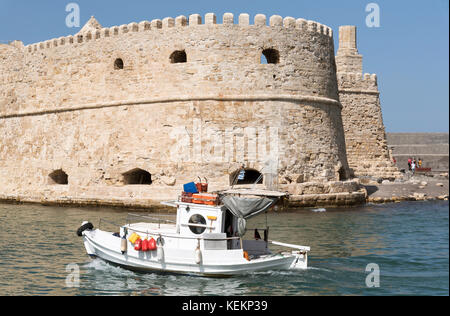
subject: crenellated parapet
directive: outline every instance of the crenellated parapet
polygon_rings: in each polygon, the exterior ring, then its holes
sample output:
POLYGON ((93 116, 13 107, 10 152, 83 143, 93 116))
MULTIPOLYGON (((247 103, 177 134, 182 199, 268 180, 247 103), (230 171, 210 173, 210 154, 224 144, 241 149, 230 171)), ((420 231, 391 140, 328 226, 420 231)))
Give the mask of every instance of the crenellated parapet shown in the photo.
MULTIPOLYGON (((18 106, 0 106, 0 117, 19 116, 75 109, 107 106, 111 104, 150 103, 177 99, 192 100, 216 99, 219 95, 223 100, 235 99, 244 100, 265 99, 308 100, 329 105, 339 105, 334 53, 333 31, 328 26, 312 21, 274 15, 267 17, 263 14, 257 14, 252 18, 246 13, 235 16, 231 13, 224 13, 221 20, 213 13, 208 13, 203 16, 197 14, 144 21, 103 28, 93 16, 79 33, 16 48, 25 58, 22 86, 15 86, 16 93, 23 98, 18 106), (262 61, 265 56, 267 64, 262 61)), ((0 80, 9 84, 10 63, 6 62, 2 66, 5 70, 0 80)), ((0 89, 2 95, 10 93, 0 89)))
POLYGON ((273 15, 269 19, 263 14, 257 14, 254 18, 254 24, 250 24, 250 16, 245 13, 239 15, 237 23, 235 23, 233 13, 224 13, 222 20, 222 24, 217 24, 217 16, 213 13, 207 13, 202 20, 202 15, 196 14, 192 14, 187 17, 182 15, 175 18, 171 17, 167 17, 163 19, 155 19, 151 21, 142 21, 138 23, 135 22, 118 26, 103 28, 93 31, 81 32, 75 35, 71 35, 31 44, 26 46, 26 51, 30 53, 33 52, 66 45, 79 44, 105 38, 115 37, 136 32, 163 32, 168 29, 172 28, 189 27, 206 27, 210 26, 223 27, 229 27, 234 26, 258 28, 259 27, 267 27, 293 29, 314 33, 331 38, 333 37, 333 32, 331 28, 318 22, 307 20, 300 18, 296 19, 292 17, 282 17, 278 15, 273 15))
POLYGON ((378 89, 377 74, 372 74, 367 73, 363 74, 357 73, 338 73, 337 77, 339 89, 340 92, 351 92, 374 93, 379 93, 378 89))
POLYGON ((336 58, 337 74, 337 79, 339 90, 339 98, 342 105, 342 114, 346 143, 347 156, 349 164, 356 176, 367 176, 388 179, 398 178, 400 174, 393 163, 388 150, 380 102, 380 95, 376 74, 363 73, 363 57, 358 53, 357 44, 357 31, 355 26, 340 26, 339 31, 339 47, 336 58))

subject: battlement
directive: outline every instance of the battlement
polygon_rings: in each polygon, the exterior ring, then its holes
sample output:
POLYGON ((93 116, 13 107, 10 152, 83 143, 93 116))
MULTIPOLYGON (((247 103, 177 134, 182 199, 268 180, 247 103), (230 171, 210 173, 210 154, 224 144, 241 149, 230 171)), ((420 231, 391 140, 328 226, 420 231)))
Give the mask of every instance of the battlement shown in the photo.
POLYGON ((151 21, 142 21, 138 23, 134 22, 127 24, 105 28, 85 32, 31 44, 26 46, 25 49, 29 53, 60 46, 87 42, 104 38, 114 37, 119 35, 136 32, 159 31, 166 29, 182 27, 207 27, 216 26, 229 27, 233 26, 248 27, 267 27, 291 29, 296 29, 308 32, 313 32, 333 39, 333 32, 331 28, 318 22, 307 20, 300 18, 296 19, 292 17, 282 17, 278 15, 271 16, 268 21, 264 14, 259 14, 255 15, 253 25, 250 24, 250 16, 245 13, 239 14, 238 21, 236 25, 233 13, 224 13, 221 25, 217 23, 217 16, 213 13, 207 13, 203 20, 201 15, 197 14, 192 14, 187 17, 182 15, 175 18, 171 17, 167 17, 163 19, 155 19, 151 21))
POLYGON ((363 75, 359 73, 338 73, 337 78, 340 92, 341 91, 355 89, 355 91, 369 91, 378 92, 377 74, 372 74, 366 73, 363 75))

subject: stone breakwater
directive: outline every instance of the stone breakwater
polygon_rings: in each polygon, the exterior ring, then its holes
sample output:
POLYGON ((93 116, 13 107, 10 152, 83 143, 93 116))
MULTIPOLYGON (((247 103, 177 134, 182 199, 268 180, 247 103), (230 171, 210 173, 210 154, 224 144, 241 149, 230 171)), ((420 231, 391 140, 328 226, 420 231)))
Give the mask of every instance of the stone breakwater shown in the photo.
POLYGON ((383 181, 383 183, 375 183, 363 185, 367 192, 367 202, 374 203, 387 203, 407 201, 445 200, 448 200, 449 196, 449 185, 448 172, 434 177, 416 176, 393 182, 387 181, 383 181))

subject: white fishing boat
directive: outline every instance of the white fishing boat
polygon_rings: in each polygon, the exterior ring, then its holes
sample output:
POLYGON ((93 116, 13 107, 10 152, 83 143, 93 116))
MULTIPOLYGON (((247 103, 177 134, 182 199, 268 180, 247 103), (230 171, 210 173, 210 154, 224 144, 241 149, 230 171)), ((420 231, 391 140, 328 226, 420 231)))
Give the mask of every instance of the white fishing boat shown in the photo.
POLYGON ((180 274, 192 274, 213 277, 224 277, 258 271, 296 269, 307 269, 309 247, 269 240, 269 227, 262 230, 255 230, 254 240, 242 240, 246 229, 246 219, 267 212, 285 193, 262 190, 239 189, 219 192, 215 194, 192 195, 194 197, 180 197, 177 201, 163 202, 164 205, 176 208, 176 221, 172 221, 149 215, 130 214, 125 225, 120 226, 120 232, 116 233, 95 229, 91 223, 84 222, 77 232, 83 239, 87 253, 92 257, 97 257, 111 263, 128 269, 147 272, 164 272, 180 274), (272 244, 283 250, 272 252, 268 246, 272 244), (132 222, 128 219, 138 217, 138 221, 132 222))

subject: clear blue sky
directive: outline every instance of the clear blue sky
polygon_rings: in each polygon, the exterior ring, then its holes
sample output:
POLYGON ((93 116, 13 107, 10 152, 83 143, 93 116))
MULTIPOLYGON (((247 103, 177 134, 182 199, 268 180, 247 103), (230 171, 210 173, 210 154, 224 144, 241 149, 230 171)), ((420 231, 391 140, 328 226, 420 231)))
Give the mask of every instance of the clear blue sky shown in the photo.
POLYGON ((79 29, 68 29, 65 23, 67 13, 64 9, 68 3, 75 2, 81 7, 81 27, 93 14, 103 26, 107 27, 145 20, 197 13, 202 14, 213 12, 217 14, 219 24, 223 13, 230 12, 235 13, 235 20, 240 13, 249 13, 252 21, 255 14, 263 13, 269 16, 275 14, 318 21, 333 28, 337 47, 337 31, 340 25, 356 25, 358 29, 358 50, 364 57, 364 72, 378 74, 384 120, 387 132, 449 132, 449 0, 394 0, 339 0, 316 0, 312 1, 286 0, 246 0, 235 0, 217 1, 211 0, 169 1, 133 0, 124 1, 120 0, 101 1, 97 0, 42 0, 36 1, 26 0, 0 0, 0 43, 18 39, 28 44, 77 33, 79 29), (380 6, 381 28, 368 28, 365 23, 366 15, 365 8, 369 2, 376 2, 380 6))

